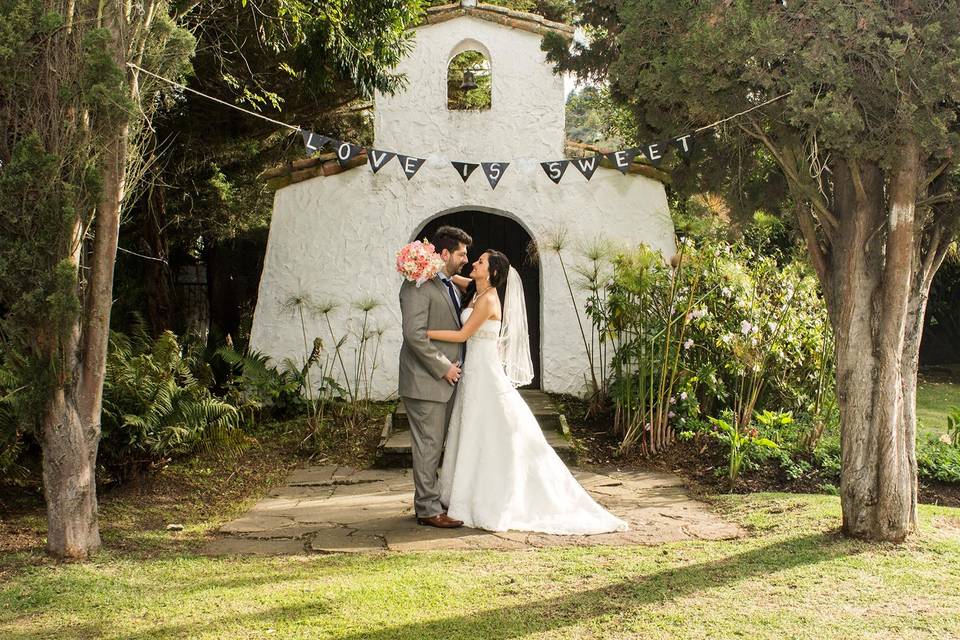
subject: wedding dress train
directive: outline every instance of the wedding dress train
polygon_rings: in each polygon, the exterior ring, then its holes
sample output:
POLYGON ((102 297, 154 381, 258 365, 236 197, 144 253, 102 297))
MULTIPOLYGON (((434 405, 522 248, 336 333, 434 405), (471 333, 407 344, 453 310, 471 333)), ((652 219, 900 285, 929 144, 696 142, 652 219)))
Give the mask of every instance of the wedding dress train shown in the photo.
MULTIPOLYGON (((546 440, 531 410, 505 374, 498 353, 499 321, 487 320, 468 341, 465 362, 451 417, 440 476, 441 502, 448 505, 448 515, 470 527, 494 531, 520 530, 557 534, 593 534, 627 530, 627 524, 601 507, 576 480, 546 440)), ((473 309, 467 307, 462 314, 464 323, 473 309)))

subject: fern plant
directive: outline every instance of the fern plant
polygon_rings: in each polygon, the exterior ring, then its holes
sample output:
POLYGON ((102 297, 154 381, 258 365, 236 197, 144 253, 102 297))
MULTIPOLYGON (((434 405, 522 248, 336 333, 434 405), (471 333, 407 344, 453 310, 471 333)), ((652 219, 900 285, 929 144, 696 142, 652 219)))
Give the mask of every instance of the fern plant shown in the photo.
POLYGON ((196 358, 191 352, 184 353, 175 335, 168 330, 153 341, 141 330, 130 337, 116 332, 112 333, 104 389, 101 462, 122 480, 140 476, 158 462, 198 450, 233 455, 243 448, 245 437, 239 427, 239 413, 234 406, 214 396, 192 373, 196 358))
POLYGON ((240 410, 244 423, 251 424, 260 417, 283 418, 305 412, 307 400, 302 393, 306 378, 302 370, 291 362, 286 362, 282 369, 270 364, 268 356, 256 351, 245 354, 236 351, 231 347, 225 346, 217 350, 216 354, 229 365, 231 374, 225 385, 227 398, 240 410))
POLYGON ((26 435, 20 427, 14 405, 22 388, 16 388, 17 378, 8 370, 0 366, 0 480, 14 484, 18 484, 26 480, 29 476, 29 469, 21 463, 26 446, 26 435))

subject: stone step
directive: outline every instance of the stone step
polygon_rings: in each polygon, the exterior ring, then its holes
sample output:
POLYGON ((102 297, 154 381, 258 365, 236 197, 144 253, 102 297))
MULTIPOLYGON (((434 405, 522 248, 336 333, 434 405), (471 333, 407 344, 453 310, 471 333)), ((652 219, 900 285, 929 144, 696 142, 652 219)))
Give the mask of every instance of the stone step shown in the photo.
MULTIPOLYGON (((577 455, 565 417, 556 410, 548 395, 536 390, 521 390, 521 394, 533 412, 548 442, 566 464, 577 464, 577 455)), ((380 468, 411 468, 412 458, 409 425, 406 412, 401 401, 395 413, 386 418, 377 452, 376 466, 380 468)))
MULTIPOLYGON (((530 408, 541 427, 545 431, 552 431, 565 432, 565 425, 561 424, 562 415, 558 412, 549 396, 541 391, 537 390, 522 389, 520 392, 525 401, 530 408)), ((393 416, 393 430, 397 431, 409 429, 408 415, 401 399, 393 416)))

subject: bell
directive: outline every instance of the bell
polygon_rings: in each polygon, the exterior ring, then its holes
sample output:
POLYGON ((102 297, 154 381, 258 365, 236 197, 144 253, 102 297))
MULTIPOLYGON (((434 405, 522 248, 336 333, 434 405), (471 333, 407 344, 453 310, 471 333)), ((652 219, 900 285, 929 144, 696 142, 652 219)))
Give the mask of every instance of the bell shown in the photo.
POLYGON ((478 85, 476 83, 473 72, 469 70, 465 70, 463 73, 463 80, 460 89, 463 91, 467 91, 471 90, 476 89, 478 85))

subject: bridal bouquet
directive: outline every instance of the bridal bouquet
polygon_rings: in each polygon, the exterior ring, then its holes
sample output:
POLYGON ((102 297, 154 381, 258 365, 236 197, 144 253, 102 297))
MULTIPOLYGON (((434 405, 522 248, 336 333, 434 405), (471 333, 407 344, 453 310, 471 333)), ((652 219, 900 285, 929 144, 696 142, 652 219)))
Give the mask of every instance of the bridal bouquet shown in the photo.
POLYGON ((444 266, 444 262, 436 252, 434 246, 425 240, 421 241, 417 240, 406 245, 397 252, 396 257, 397 271, 409 281, 416 282, 416 286, 420 287, 423 283, 434 277, 444 266))

